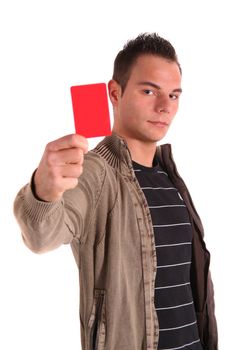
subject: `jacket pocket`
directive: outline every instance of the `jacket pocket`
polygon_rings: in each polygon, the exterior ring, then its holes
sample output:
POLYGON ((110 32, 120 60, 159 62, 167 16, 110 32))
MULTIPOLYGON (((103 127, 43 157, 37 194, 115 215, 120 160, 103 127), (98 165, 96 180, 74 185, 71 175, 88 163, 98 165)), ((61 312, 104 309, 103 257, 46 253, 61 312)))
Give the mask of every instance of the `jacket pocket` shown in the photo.
POLYGON ((89 349, 92 350, 104 350, 105 348, 106 329, 105 300, 105 290, 96 289, 94 293, 94 300, 91 314, 89 320, 88 325, 90 337, 89 342, 89 349))

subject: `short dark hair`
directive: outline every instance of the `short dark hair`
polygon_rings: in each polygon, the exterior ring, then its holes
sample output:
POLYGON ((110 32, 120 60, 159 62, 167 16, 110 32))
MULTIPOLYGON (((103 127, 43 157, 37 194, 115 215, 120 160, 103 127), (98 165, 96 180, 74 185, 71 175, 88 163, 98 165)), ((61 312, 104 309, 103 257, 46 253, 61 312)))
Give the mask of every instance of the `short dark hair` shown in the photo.
POLYGON ((169 41, 161 37, 156 33, 142 33, 135 38, 130 40, 126 43, 121 51, 117 55, 114 62, 114 69, 112 78, 120 84, 123 93, 129 79, 132 68, 138 57, 142 55, 153 55, 161 57, 173 62, 177 63, 181 73, 181 69, 176 52, 174 48, 169 41))

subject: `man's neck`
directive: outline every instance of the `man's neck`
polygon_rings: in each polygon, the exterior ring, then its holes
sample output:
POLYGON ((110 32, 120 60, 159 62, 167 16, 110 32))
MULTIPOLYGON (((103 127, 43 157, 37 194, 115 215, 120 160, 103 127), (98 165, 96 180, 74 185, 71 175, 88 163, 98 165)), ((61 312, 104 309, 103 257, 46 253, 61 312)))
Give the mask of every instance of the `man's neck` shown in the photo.
POLYGON ((147 143, 142 141, 129 139, 128 138, 124 138, 127 145, 130 151, 131 156, 133 161, 144 166, 148 167, 152 167, 153 165, 153 160, 155 155, 156 149, 156 143, 149 142, 147 143))

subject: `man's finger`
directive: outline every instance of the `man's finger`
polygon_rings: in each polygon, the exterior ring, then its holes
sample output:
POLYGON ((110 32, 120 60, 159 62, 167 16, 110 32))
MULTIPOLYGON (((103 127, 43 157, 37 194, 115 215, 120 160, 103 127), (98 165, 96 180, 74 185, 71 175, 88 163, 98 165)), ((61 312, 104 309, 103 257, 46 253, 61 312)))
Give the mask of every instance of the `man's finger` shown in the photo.
POLYGON ((49 143, 48 144, 46 148, 49 151, 57 151, 65 149, 74 148, 80 148, 85 152, 83 153, 87 153, 88 149, 88 142, 86 138, 84 136, 75 134, 70 134, 49 143))
POLYGON ((80 148, 72 148, 68 149, 64 149, 54 152, 56 151, 48 151, 47 154, 47 163, 51 166, 62 166, 65 164, 83 164, 84 158, 84 151, 80 148))
POLYGON ((81 166, 74 165, 72 164, 68 164, 70 165, 66 165, 60 169, 62 178, 79 178, 83 171, 83 167, 81 166))

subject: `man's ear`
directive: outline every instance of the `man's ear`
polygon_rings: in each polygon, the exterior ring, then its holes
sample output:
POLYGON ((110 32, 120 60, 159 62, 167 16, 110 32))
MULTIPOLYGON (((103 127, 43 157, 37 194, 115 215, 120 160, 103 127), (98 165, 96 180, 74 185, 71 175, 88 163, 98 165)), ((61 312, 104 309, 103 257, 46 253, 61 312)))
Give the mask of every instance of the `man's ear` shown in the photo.
POLYGON ((108 89, 109 97, 114 108, 115 107, 118 105, 119 99, 121 96, 121 88, 117 81, 116 81, 112 79, 112 80, 109 81, 108 85, 108 89))

